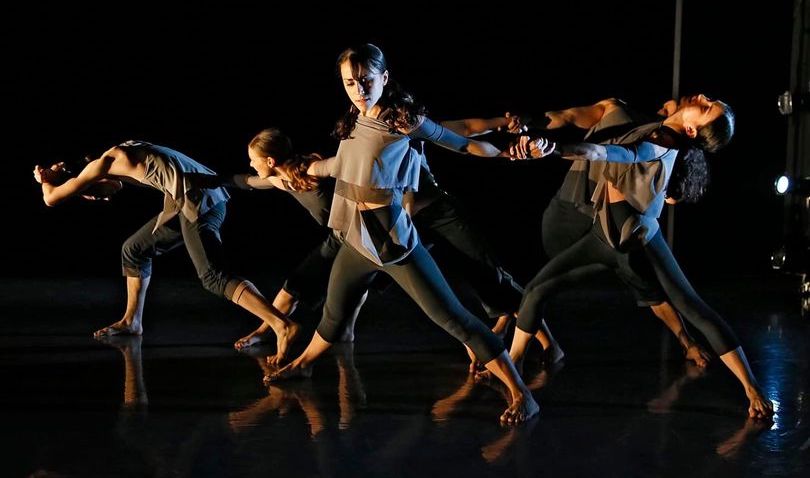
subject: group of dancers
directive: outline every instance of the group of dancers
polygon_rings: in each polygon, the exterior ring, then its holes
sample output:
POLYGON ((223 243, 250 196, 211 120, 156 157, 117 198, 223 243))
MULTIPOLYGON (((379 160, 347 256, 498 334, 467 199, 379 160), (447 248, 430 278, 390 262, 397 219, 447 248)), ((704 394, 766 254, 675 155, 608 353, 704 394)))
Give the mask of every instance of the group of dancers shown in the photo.
POLYGON ((127 306, 122 319, 94 333, 98 336, 143 333, 143 309, 154 257, 184 244, 204 288, 237 304, 261 319, 260 327, 234 344, 238 350, 275 338, 277 352, 269 361, 279 367, 264 377, 267 382, 311 375, 314 361, 337 342, 353 341, 355 321, 376 275, 383 271, 418 304, 427 316, 465 346, 480 374, 500 379, 512 397, 500 420, 509 424, 527 421, 540 409, 521 377, 522 363, 530 344, 537 339, 549 364, 562 360, 563 354, 544 319, 544 306, 555 293, 591 274, 610 270, 674 332, 688 359, 703 367, 711 356, 688 333, 681 318, 697 328, 745 389, 751 417, 769 417, 774 409, 754 377, 738 339, 727 323, 699 297, 683 274, 661 234, 657 220, 666 201, 695 201, 705 190, 707 178, 704 151, 714 152, 729 143, 734 131, 734 114, 727 104, 700 95, 667 101, 656 115, 642 115, 614 98, 593 105, 548 112, 532 121, 508 114, 497 118, 436 122, 425 116, 425 108, 391 78, 382 50, 366 43, 343 51, 337 61, 338 72, 351 105, 333 131, 340 144, 334 157, 296 153, 289 138, 274 127, 260 131, 248 144, 249 163, 256 173, 224 177, 177 150, 142 141, 128 141, 112 147, 72 176, 61 163, 33 169, 47 205, 52 206, 72 197, 107 198, 127 182, 152 187, 164 193, 164 209, 125 241, 121 255, 127 290, 127 306), (563 183, 543 215, 543 244, 551 259, 524 288, 497 261, 457 200, 440 188, 430 170, 423 146, 427 141, 462 154, 523 160, 554 155, 573 161, 563 183), (329 234, 290 274, 271 302, 249 280, 231 274, 224 263, 220 231, 225 217, 229 187, 282 190, 292 195, 329 234), (323 302, 323 316, 304 352, 287 363, 290 347, 301 334, 301 326, 290 318, 299 301, 323 302), (444 276, 425 244, 432 244, 452 252, 469 288, 457 284, 461 274, 444 276), (547 138, 560 128, 580 129, 583 143, 556 143, 547 138), (495 129, 512 132, 514 139, 504 146, 477 136, 495 129), (511 348, 507 351, 502 338, 512 318, 517 320, 511 348), (497 319, 492 328, 482 321, 490 317, 497 319))

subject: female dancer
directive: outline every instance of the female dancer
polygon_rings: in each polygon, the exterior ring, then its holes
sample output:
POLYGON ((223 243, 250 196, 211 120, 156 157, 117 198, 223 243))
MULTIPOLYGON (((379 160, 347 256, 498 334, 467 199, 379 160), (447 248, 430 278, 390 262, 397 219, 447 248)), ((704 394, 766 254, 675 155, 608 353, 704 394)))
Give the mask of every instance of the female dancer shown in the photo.
POLYGON ((222 187, 211 188, 204 184, 217 174, 179 151, 141 141, 127 141, 108 150, 97 159, 89 162, 77 176, 61 182, 64 177, 64 167, 58 164, 48 168, 34 167, 34 177, 42 186, 43 199, 48 206, 53 206, 75 195, 94 194, 112 180, 122 180, 152 187, 164 193, 164 209, 126 240, 122 248, 122 264, 127 286, 127 307, 122 319, 95 332, 95 336, 126 334, 141 335, 145 297, 151 276, 153 258, 184 244, 205 290, 232 301, 263 320, 277 335, 277 350, 283 355, 299 330, 299 326, 289 321, 268 302, 251 282, 226 272, 223 266, 223 251, 220 235, 220 230, 225 217, 228 194, 222 187))
POLYGON ((515 369, 500 340, 478 319, 461 305, 431 258, 420 242, 403 200, 403 193, 417 189, 424 139, 459 152, 485 156, 496 156, 501 152, 490 144, 469 139, 451 132, 428 119, 410 96, 391 81, 383 54, 375 45, 366 44, 354 49, 347 49, 339 57, 337 62, 344 88, 353 105, 336 127, 336 133, 341 141, 336 157, 312 164, 309 171, 315 175, 336 177, 336 185, 328 225, 341 234, 343 241, 332 268, 322 320, 307 349, 287 366, 267 377, 268 381, 311 374, 312 363, 338 339, 342 324, 350 317, 377 272, 382 271, 391 276, 420 306, 431 319, 474 351, 479 360, 509 388, 512 402, 500 418, 503 422, 514 423, 526 420, 538 412, 539 408, 515 369))
POLYGON ((773 413, 772 404, 761 391, 736 336, 726 322, 699 297, 682 272, 662 236, 657 220, 669 191, 677 190, 681 198, 702 194, 704 185, 701 169, 690 169, 690 165, 701 164, 704 151, 715 152, 729 142, 734 130, 734 113, 727 104, 698 95, 682 101, 680 107, 636 143, 629 145, 601 145, 586 143, 555 145, 542 138, 531 140, 524 135, 511 153, 518 158, 547 156, 556 149, 563 158, 573 160, 582 159, 591 161, 591 174, 596 173, 597 182, 592 197, 596 220, 588 234, 551 260, 528 285, 520 308, 516 331, 509 355, 516 361, 522 360, 533 336, 540 327, 544 302, 556 291, 573 284, 589 273, 607 267, 617 269, 627 251, 641 250, 649 261, 660 284, 675 309, 704 334, 715 351, 741 383, 749 400, 749 417, 766 417, 773 413), (689 174, 680 176, 677 184, 668 184, 677 160, 689 174))

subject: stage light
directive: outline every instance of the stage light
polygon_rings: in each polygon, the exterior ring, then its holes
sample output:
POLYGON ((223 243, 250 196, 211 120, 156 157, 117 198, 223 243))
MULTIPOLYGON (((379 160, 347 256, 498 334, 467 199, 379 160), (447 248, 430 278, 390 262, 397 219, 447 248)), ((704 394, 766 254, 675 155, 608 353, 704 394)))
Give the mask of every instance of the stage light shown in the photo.
POLYGON ((777 97, 777 105, 779 112, 783 115, 790 115, 793 111, 793 100, 792 95, 790 91, 786 91, 777 97))
POLYGON ((782 195, 790 193, 795 195, 810 196, 810 177, 800 178, 795 178, 785 175, 781 175, 774 182, 774 187, 777 194, 782 195))
POLYGON ((787 252, 785 246, 783 246, 772 253, 771 257, 771 265, 774 270, 781 270, 785 267, 787 260, 787 252))
POLYGON ((784 194, 788 191, 790 184, 790 178, 783 175, 778 178, 775 182, 775 189, 777 194, 784 194))

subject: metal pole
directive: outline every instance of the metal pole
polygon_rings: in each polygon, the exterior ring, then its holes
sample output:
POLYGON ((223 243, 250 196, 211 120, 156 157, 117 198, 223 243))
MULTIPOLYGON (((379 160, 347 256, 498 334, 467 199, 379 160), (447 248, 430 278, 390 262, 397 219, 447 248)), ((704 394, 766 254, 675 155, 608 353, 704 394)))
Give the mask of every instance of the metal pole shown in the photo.
MULTIPOLYGON (((675 17, 674 40, 672 89, 672 98, 677 100, 679 96, 680 63, 681 55, 682 24, 683 10, 683 0, 676 0, 675 5, 675 17)), ((667 206, 667 243, 672 250, 674 246, 675 210, 673 205, 667 206)))

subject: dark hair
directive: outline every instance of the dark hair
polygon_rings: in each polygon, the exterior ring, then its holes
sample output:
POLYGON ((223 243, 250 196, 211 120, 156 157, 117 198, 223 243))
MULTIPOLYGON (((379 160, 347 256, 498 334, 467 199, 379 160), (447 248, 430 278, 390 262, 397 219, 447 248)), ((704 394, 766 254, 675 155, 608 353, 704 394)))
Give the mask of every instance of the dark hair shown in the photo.
POLYGON ((721 101, 715 101, 723 106, 723 113, 713 121, 703 126, 697 131, 697 135, 692 141, 695 146, 707 152, 715 152, 724 147, 730 142, 735 130, 735 116, 733 111, 729 105, 721 101))
MULTIPOLYGON (((384 87, 383 94, 379 101, 380 105, 384 110, 388 110, 384 117, 379 118, 388 124, 392 131, 413 128, 417 124, 418 116, 425 114, 425 108, 414 100, 413 96, 401 88, 398 83, 389 77, 389 81, 384 87)), ((346 49, 339 55, 336 64, 339 77, 341 65, 348 61, 352 68, 352 74, 356 75, 361 67, 376 73, 382 73, 388 70, 387 63, 381 50, 373 44, 367 43, 360 46, 346 49)), ((337 123, 332 135, 341 140, 349 138, 360 111, 352 104, 349 109, 337 123)))
POLYGON ((695 202, 703 196, 709 184, 709 169, 704 152, 715 152, 726 146, 730 142, 735 130, 735 114, 729 105, 721 101, 716 101, 722 108, 722 113, 718 118, 698 129, 695 139, 682 141, 667 188, 667 196, 680 201, 695 202))
POLYGON ((265 157, 271 157, 276 160, 277 167, 283 167, 290 177, 290 184, 295 191, 309 191, 315 189, 318 184, 318 178, 307 174, 307 169, 312 162, 323 159, 322 157, 316 154, 303 155, 295 154, 293 148, 291 139, 286 134, 275 128, 266 128, 255 135, 249 143, 249 148, 256 151, 265 157))
POLYGON ((678 201, 695 202, 701 198, 707 189, 709 182, 709 171, 707 162, 703 150, 695 147, 685 147, 680 149, 676 158, 667 188, 667 196, 678 201))

